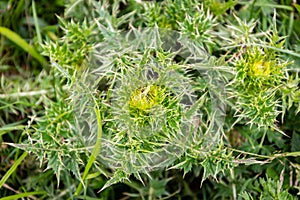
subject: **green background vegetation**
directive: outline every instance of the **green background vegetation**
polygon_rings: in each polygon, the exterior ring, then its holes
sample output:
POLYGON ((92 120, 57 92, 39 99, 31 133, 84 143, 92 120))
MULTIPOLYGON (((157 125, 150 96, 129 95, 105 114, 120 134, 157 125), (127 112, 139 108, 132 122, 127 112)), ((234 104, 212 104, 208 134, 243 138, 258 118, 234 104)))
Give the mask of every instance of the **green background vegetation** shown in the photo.
MULTIPOLYGON (((300 5, 294 0, 265 0, 239 1, 205 0, 201 1, 191 0, 140 1, 130 0, 105 1, 87 0, 62 0, 48 1, 12 0, 6 1, 0 0, 0 182, 0 199, 200 199, 298 199, 300 194, 300 84, 299 80, 300 64, 300 5), (104 165, 98 156, 101 149, 101 142, 97 141, 91 149, 85 147, 79 137, 70 97, 82 98, 69 91, 75 88, 80 93, 85 87, 77 86, 77 74, 83 74, 91 53, 100 42, 112 38, 112 34, 119 30, 130 30, 134 27, 156 27, 175 30, 188 36, 206 51, 210 58, 202 62, 205 67, 215 67, 228 87, 226 91, 226 115, 220 143, 205 156, 200 157, 201 144, 194 143, 175 161, 167 167, 149 172, 129 172, 121 168, 113 169, 104 165)), ((94 107, 87 111, 94 114, 93 123, 98 125, 98 138, 109 131, 109 120, 105 121, 107 116, 104 112, 110 109, 103 98, 111 79, 110 74, 105 74, 105 79, 99 80, 95 103, 94 107)), ((117 64, 117 71, 124 66, 135 65, 134 52, 126 52, 117 64)), ((209 98, 206 94, 208 85, 199 77, 192 80, 198 83, 197 88, 203 92, 204 104, 209 98)), ((169 55, 163 55, 158 59, 167 60, 169 55)), ((158 94, 153 93, 158 97, 163 96, 161 89, 158 94)), ((204 118, 210 120, 211 116, 207 114, 204 118)), ((192 76, 197 76, 196 72, 192 70, 192 76)), ((160 104, 158 99, 153 105, 160 104)))

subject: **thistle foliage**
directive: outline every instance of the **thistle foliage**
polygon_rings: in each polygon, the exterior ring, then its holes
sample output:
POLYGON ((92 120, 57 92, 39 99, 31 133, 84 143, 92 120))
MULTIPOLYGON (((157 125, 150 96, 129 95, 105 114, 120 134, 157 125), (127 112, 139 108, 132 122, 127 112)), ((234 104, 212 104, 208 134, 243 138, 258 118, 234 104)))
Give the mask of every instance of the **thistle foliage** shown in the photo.
MULTIPOLYGON (((221 125, 217 123, 220 110, 212 100, 215 98, 209 90, 209 84, 214 85, 209 81, 210 73, 202 73, 202 81, 204 85, 200 88, 198 80, 191 74, 193 70, 201 73, 200 67, 195 58, 201 58, 206 59, 206 55, 202 48, 195 46, 189 46, 190 42, 186 37, 175 32, 153 28, 155 29, 135 30, 125 33, 115 33, 112 37, 100 43, 93 56, 91 67, 84 74, 85 83, 77 85, 77 92, 73 96, 73 102, 82 102, 76 105, 78 110, 77 118, 80 123, 84 125, 82 135, 87 144, 91 144, 95 141, 96 133, 94 116, 89 108, 95 103, 94 98, 100 107, 103 123, 103 134, 101 150, 99 161, 112 169, 116 170, 115 179, 122 170, 126 175, 135 174, 138 178, 140 173, 147 173, 154 170, 175 166, 188 150, 195 155, 195 160, 203 159, 219 146, 222 132, 221 125), (106 85, 106 89, 94 93, 101 84, 106 85), (84 96, 80 88, 88 94, 84 96), (91 87, 87 91, 87 85, 91 87)), ((186 168, 186 173, 191 169, 186 168)))

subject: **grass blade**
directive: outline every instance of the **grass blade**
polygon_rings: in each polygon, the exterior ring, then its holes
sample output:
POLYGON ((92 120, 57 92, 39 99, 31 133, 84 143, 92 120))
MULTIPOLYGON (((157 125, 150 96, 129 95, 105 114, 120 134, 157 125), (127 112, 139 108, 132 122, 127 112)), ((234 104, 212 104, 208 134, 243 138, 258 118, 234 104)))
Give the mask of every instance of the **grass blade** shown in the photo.
POLYGON ((16 44, 31 55, 33 57, 38 60, 41 64, 45 64, 47 63, 46 59, 37 52, 36 51, 33 47, 29 44, 20 36, 16 33, 5 27, 0 26, 0 33, 16 44))
POLYGON ((25 126, 21 125, 14 126, 10 125, 6 125, 8 126, 4 126, 0 128, 0 137, 5 134, 11 131, 20 130, 24 130, 25 126))
MULTIPOLYGON (((87 178, 88 174, 89 171, 92 165, 96 159, 100 152, 101 143, 102 137, 102 123, 100 113, 100 111, 96 103, 96 108, 94 109, 96 114, 98 125, 98 127, 97 140, 93 150, 92 151, 91 156, 90 156, 87 164, 84 171, 82 178, 82 182, 87 178)), ((83 184, 81 183, 80 183, 77 188, 74 195, 76 196, 77 195, 81 192, 83 184)))
POLYGON ((47 193, 45 192, 25 192, 27 193, 22 193, 18 194, 5 197, 1 198, 0 199, 1 200, 14 200, 19 199, 25 197, 27 197, 35 195, 43 195, 47 193))
POLYGON ((36 12, 35 1, 33 0, 32 2, 32 6, 34 21, 35 26, 36 30, 36 34, 37 34, 38 41, 41 45, 42 41, 42 39, 40 30, 38 22, 37 14, 36 12))
POLYGON ((2 178, 0 181, 0 189, 6 181, 10 176, 17 168, 25 158, 28 154, 27 152, 24 152, 14 163, 11 167, 2 178))

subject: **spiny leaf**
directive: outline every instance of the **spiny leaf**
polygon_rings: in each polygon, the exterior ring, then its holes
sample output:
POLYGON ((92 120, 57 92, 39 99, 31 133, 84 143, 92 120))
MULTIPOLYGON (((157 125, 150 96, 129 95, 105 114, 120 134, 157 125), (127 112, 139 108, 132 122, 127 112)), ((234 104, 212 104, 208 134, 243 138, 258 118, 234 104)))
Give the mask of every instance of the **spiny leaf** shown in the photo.
POLYGON ((97 192, 100 192, 109 187, 112 185, 113 185, 120 182, 124 182, 126 180, 130 181, 129 180, 129 175, 125 172, 121 170, 117 170, 114 174, 112 178, 106 182, 106 184, 97 192))

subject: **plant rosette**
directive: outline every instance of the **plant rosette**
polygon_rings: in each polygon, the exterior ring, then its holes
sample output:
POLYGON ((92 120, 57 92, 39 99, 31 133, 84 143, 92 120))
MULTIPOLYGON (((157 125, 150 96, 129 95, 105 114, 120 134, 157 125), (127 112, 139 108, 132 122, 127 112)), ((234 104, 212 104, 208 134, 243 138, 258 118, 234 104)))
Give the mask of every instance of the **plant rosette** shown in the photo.
POLYGON ((237 72, 235 77, 232 82, 233 87, 229 89, 230 90, 230 96, 236 101, 234 107, 236 111, 234 116, 238 117, 238 121, 245 119, 250 126, 254 125, 254 124, 265 128, 270 127, 278 131, 280 131, 276 126, 277 116, 284 111, 280 111, 280 101, 281 89, 284 83, 286 71, 286 67, 289 63, 279 58, 277 52, 257 47, 248 47, 248 49, 244 52, 242 57, 237 59, 235 65, 237 72))
MULTIPOLYGON (((106 40, 99 44, 91 63, 93 69, 86 72, 81 80, 86 81, 85 86, 90 92, 82 92, 79 85, 76 93, 80 94, 80 102, 77 106, 78 110, 77 118, 81 125, 83 139, 87 144, 92 145, 96 139, 97 124, 90 108, 94 107, 95 99, 99 107, 103 122, 102 126, 103 130, 101 148, 99 159, 103 164, 112 169, 121 169, 129 173, 145 172, 174 165, 174 163, 188 149, 198 145, 197 151, 202 150, 203 156, 218 145, 220 138, 220 127, 213 127, 222 124, 213 122, 215 115, 219 110, 214 108, 215 104, 208 101, 212 99, 207 86, 202 90, 198 88, 199 83, 193 76, 198 60, 203 62, 203 49, 190 45, 193 43, 182 37, 178 32, 153 29, 135 31, 117 35, 112 39, 106 40)), ((206 75, 202 75, 204 81, 206 75)))

